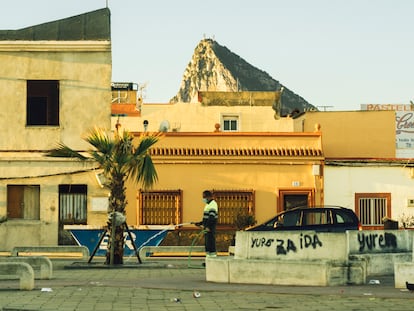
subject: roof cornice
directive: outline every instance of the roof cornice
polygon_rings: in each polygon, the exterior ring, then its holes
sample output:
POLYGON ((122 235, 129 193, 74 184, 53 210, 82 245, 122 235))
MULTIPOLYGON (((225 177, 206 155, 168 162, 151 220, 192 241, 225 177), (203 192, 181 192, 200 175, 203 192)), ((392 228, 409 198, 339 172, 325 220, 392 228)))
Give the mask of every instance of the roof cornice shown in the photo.
POLYGON ((0 41, 0 52, 111 52, 111 41, 104 40, 100 41, 22 41, 0 41))
MULTIPOLYGON (((221 137, 225 136, 232 137, 276 137, 280 138, 287 137, 295 138, 298 137, 321 137, 321 132, 235 132, 220 131, 216 132, 167 132, 162 134, 166 136, 177 137, 221 137)), ((143 135, 143 132, 131 132, 135 137, 139 137, 143 135)))
POLYGON ((172 157, 258 157, 273 158, 278 157, 280 158, 303 157, 323 159, 323 154, 319 148, 307 147, 288 147, 266 148, 199 148, 172 148, 166 147, 162 148, 154 147, 150 149, 151 156, 172 157))

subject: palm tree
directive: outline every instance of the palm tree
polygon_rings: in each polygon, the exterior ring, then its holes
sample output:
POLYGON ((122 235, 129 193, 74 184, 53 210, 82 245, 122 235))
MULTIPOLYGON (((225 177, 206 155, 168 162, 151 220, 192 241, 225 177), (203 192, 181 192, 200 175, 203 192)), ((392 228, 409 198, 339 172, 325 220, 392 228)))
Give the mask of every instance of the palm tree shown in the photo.
POLYGON ((110 189, 108 217, 108 231, 110 235, 106 257, 106 264, 123 264, 124 240, 123 236, 126 223, 124 222, 125 208, 127 203, 125 183, 128 179, 132 179, 136 183, 141 183, 144 189, 150 188, 157 180, 157 174, 148 150, 159 140, 160 134, 150 134, 144 133, 140 138, 137 146, 133 146, 133 135, 124 129, 120 134, 118 126, 113 138, 103 129, 95 128, 88 133, 84 140, 94 147, 93 149, 88 151, 90 157, 87 157, 63 144, 59 144, 57 148, 50 151, 47 155, 54 157, 68 157, 77 158, 81 160, 87 160, 94 159, 103 170, 104 175, 108 182, 104 185, 110 189))

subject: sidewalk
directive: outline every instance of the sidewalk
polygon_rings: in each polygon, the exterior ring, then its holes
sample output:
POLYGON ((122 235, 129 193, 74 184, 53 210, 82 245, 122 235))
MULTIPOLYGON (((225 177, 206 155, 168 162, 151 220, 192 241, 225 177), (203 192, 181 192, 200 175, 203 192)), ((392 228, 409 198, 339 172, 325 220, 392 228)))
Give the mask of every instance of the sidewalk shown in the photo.
POLYGON ((195 258, 190 261, 186 259, 152 259, 139 264, 133 258, 129 258, 122 267, 110 267, 103 265, 102 261, 96 260, 90 264, 75 262, 67 260, 53 260, 54 268, 54 277, 50 280, 36 280, 34 291, 19 291, 18 280, 0 280, 0 310, 162 310, 307 310, 400 310, 413 310, 414 294, 406 290, 395 289, 392 276, 370 278, 366 281, 376 279, 380 284, 370 285, 323 287, 285 286, 243 284, 226 284, 205 282, 205 270, 202 265, 203 259, 195 258))

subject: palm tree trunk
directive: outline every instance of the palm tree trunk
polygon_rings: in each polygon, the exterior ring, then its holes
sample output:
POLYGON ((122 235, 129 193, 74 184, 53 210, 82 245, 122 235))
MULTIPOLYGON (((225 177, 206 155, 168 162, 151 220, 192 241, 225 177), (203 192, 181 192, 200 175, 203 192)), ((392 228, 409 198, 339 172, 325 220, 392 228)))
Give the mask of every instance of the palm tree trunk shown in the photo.
POLYGON ((124 225, 120 225, 122 226, 116 226, 114 232, 112 226, 109 227, 110 237, 108 243, 108 247, 106 255, 106 264, 116 265, 119 264, 123 264, 124 242, 124 229, 125 229, 124 225), (113 240, 111 239, 112 235, 113 234, 114 234, 114 238, 113 240))
MULTIPOLYGON (((124 238, 125 222, 117 226, 114 222, 115 217, 111 217, 108 223, 108 229, 110 237, 114 237, 114 239, 110 238, 108 242, 108 247, 106 255, 106 264, 123 264, 124 244, 124 238)), ((109 199, 109 213, 118 212, 124 215, 125 213, 126 200, 124 180, 124 176, 121 174, 113 174, 110 184, 111 193, 109 199)))

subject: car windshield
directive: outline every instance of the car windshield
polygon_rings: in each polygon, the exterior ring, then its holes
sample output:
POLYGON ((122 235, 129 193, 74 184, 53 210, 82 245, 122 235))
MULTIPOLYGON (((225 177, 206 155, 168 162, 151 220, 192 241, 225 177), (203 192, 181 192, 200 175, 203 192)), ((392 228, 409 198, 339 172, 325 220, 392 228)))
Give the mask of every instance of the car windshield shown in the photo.
POLYGON ((271 227, 275 228, 280 227, 285 227, 296 226, 300 225, 300 211, 289 211, 284 213, 283 213, 274 218, 267 222, 265 224, 266 227, 271 227))

